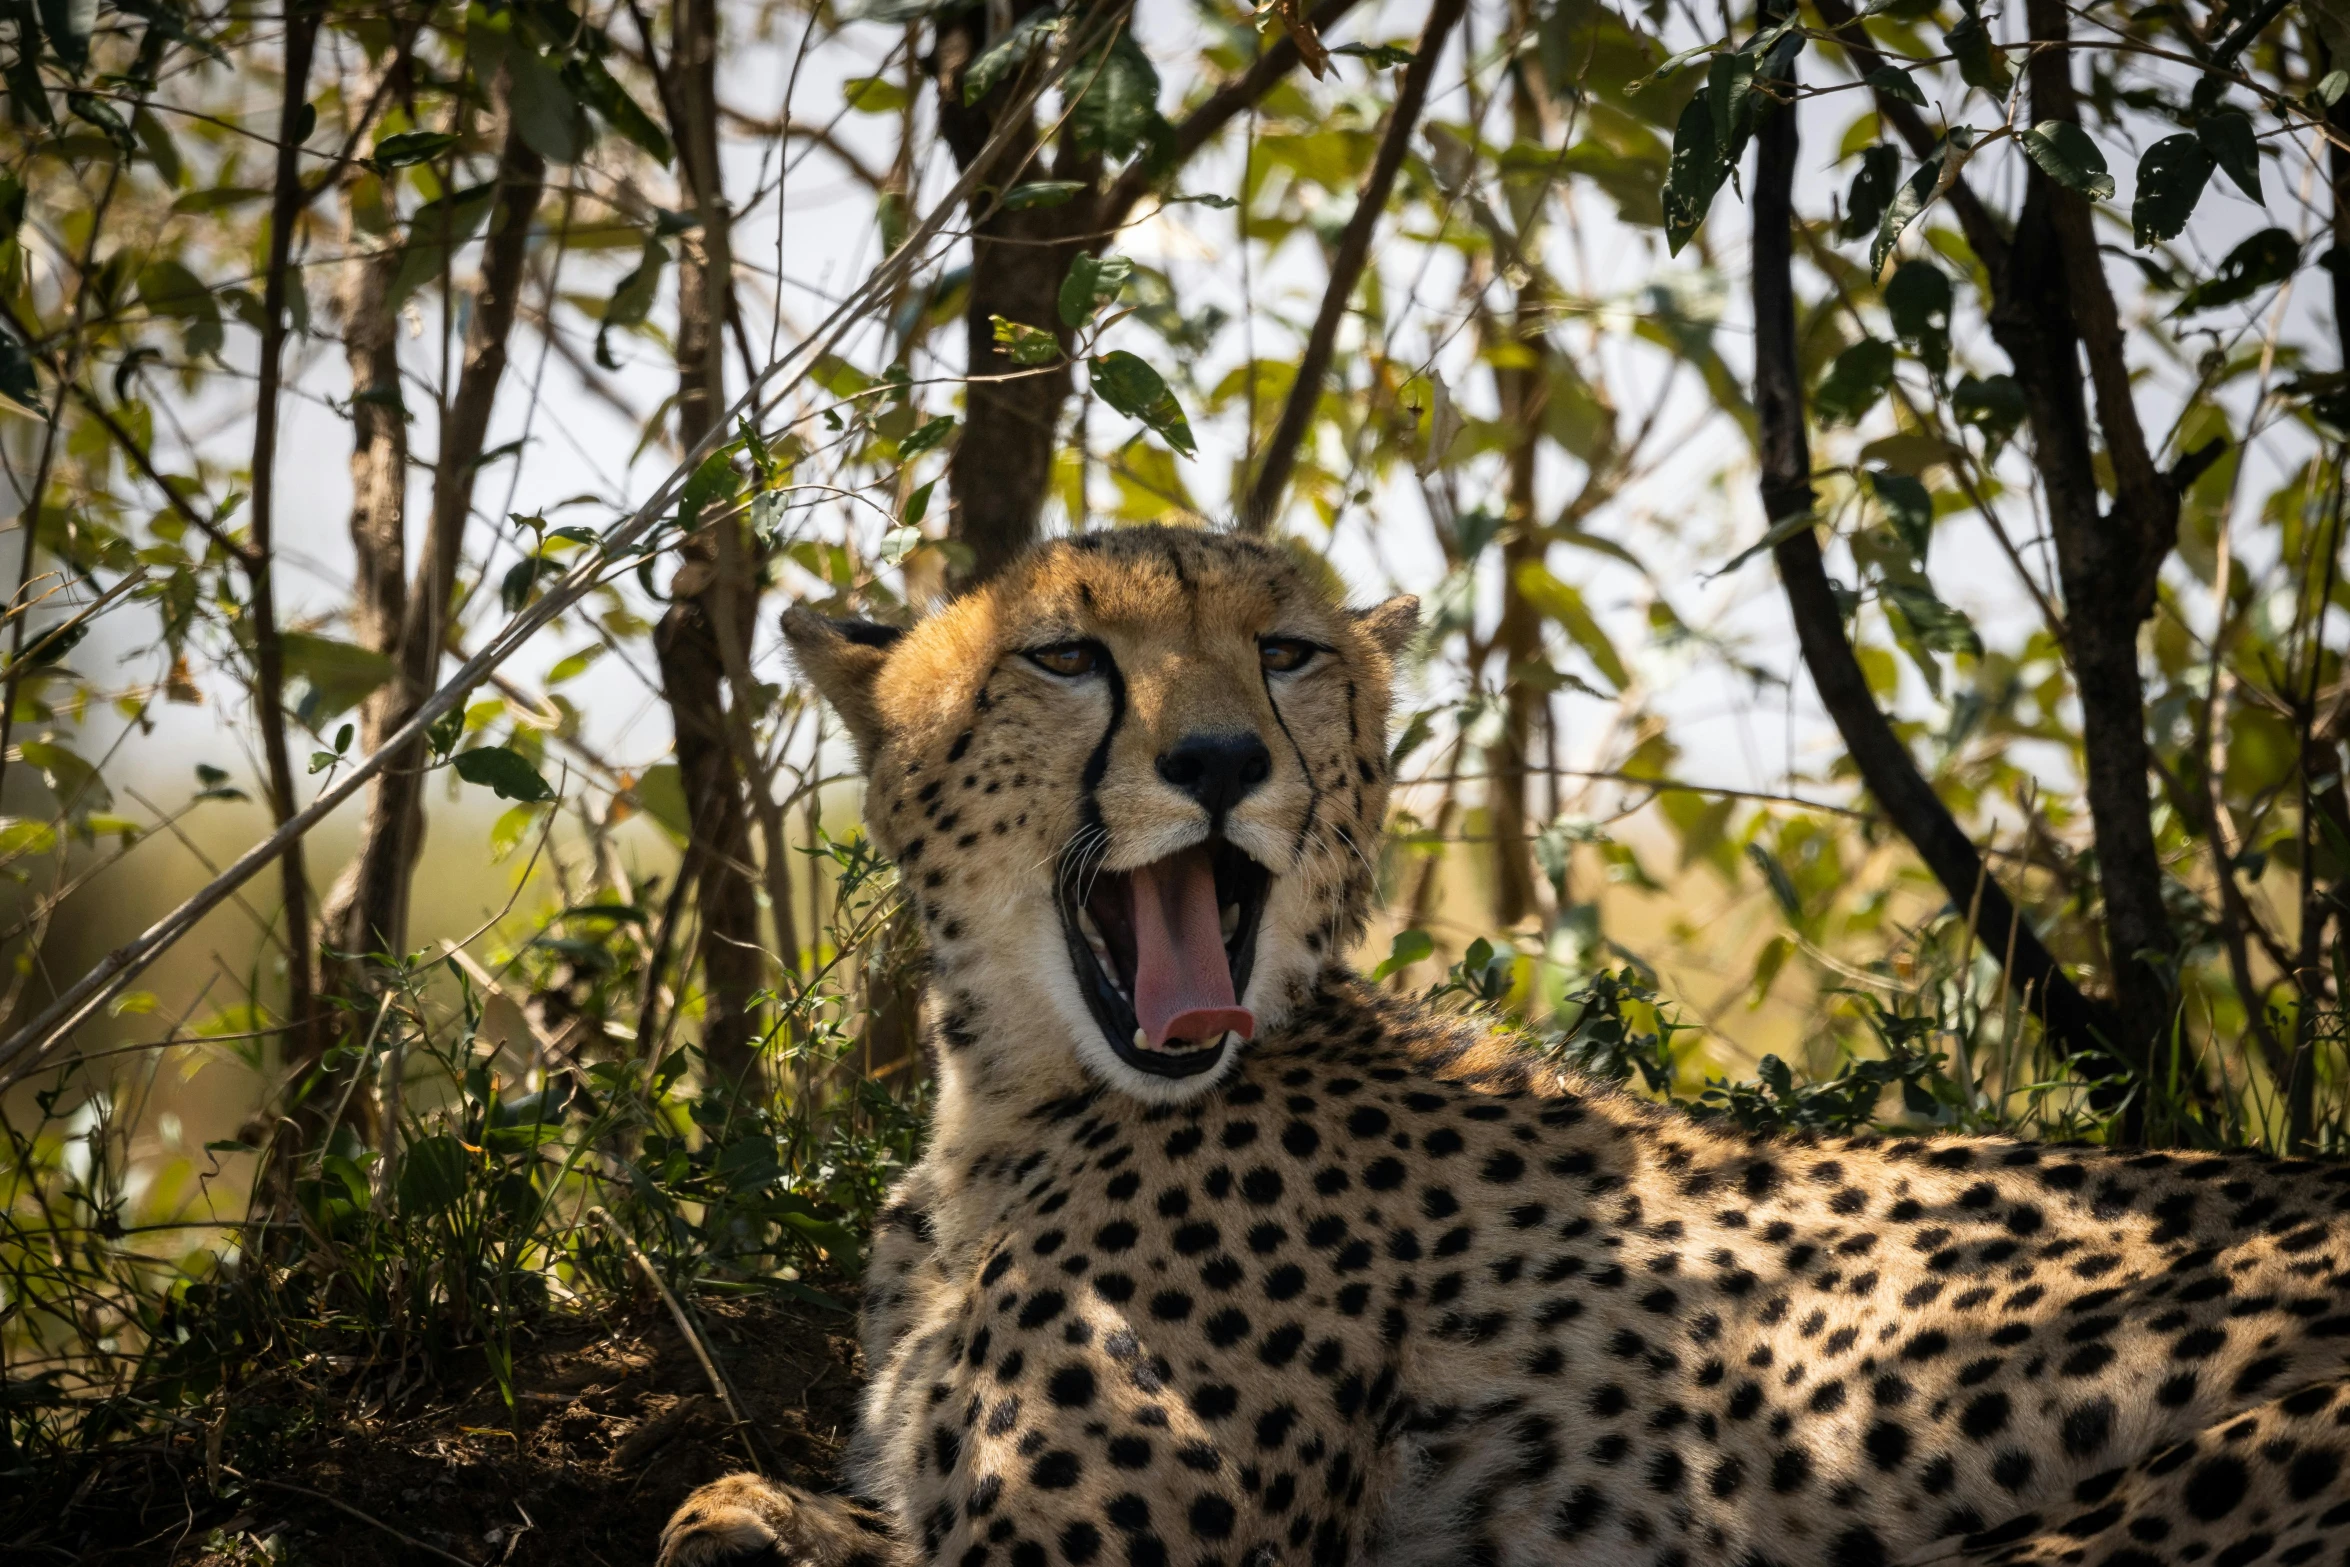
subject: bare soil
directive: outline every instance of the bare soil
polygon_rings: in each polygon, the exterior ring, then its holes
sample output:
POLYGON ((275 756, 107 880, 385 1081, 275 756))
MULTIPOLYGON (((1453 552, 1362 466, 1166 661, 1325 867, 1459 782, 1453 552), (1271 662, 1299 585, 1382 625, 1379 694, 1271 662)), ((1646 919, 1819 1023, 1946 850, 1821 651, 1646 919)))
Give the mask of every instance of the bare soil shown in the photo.
POLYGON ((478 1354, 433 1385, 383 1401, 382 1376, 306 1379, 238 1395, 211 1461, 201 1429, 113 1451, 0 1504, 0 1558, 10 1563, 142 1563, 188 1567, 329 1564, 363 1567, 458 1562, 471 1567, 649 1567, 662 1523, 694 1487, 746 1466, 817 1487, 830 1484, 854 1418, 860 1368, 851 1317, 788 1302, 702 1300, 695 1307, 709 1350, 742 1407, 747 1429, 737 1429, 688 1340, 657 1302, 627 1321, 551 1323, 516 1347, 516 1405, 510 1412, 478 1354))

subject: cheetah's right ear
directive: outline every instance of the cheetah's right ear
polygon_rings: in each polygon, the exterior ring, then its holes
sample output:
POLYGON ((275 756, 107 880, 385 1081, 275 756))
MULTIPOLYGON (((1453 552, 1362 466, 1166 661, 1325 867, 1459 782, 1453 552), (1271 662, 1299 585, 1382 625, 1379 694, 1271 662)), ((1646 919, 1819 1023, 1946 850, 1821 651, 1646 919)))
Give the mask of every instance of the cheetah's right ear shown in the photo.
POLYGON ((1420 628, 1418 597, 1402 593, 1368 609, 1354 612, 1357 623, 1392 659, 1399 657, 1420 628))
POLYGON ((859 619, 825 617, 804 606, 793 606, 782 615, 782 629, 796 661, 807 680, 837 712, 849 730, 861 760, 869 763, 881 737, 881 717, 874 698, 874 683, 892 648, 905 633, 899 628, 859 619))

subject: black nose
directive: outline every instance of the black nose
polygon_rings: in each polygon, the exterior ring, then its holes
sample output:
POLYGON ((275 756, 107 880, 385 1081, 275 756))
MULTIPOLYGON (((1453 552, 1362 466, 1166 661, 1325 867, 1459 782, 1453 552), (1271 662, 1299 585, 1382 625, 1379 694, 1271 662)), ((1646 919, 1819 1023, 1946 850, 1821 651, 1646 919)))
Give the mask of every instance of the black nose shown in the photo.
POLYGON ((1212 821, 1220 822, 1229 809, 1241 802, 1271 775, 1271 755, 1258 735, 1243 733, 1209 733, 1189 735, 1158 759, 1157 770, 1165 781, 1189 795, 1208 811, 1212 821))

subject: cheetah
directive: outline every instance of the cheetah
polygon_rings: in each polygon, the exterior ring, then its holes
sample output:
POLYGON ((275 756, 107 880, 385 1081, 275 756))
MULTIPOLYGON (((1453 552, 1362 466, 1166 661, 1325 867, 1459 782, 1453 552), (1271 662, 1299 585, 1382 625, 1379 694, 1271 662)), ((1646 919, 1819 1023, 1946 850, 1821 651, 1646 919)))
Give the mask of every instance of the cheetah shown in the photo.
POLYGON ((862 1321, 870 1383, 852 1453, 855 1502, 736 1474, 689 1497, 663 1535, 663 1567, 749 1562, 1145 1567, 1290 1563, 1878 1567, 1899 1563, 2334 1564, 2350 1545, 2350 1168, 2231 1155, 2109 1152, 1984 1138, 1738 1136, 1577 1079, 1481 1023, 1373 987, 1345 966, 1375 891, 1393 661, 1417 625, 1409 597, 1354 611, 1313 559, 1210 531, 1142 527, 1056 541, 907 632, 789 612, 793 656, 852 732, 870 783, 865 814, 925 924, 938 1102, 928 1146, 877 1224, 862 1321))

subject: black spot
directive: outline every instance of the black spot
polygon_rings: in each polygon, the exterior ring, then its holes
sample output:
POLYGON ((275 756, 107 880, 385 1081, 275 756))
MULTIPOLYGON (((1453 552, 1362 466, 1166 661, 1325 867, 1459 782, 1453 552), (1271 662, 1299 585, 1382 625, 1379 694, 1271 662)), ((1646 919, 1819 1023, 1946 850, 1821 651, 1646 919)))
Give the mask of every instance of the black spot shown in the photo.
POLYGON ((1031 1483, 1041 1490, 1058 1490, 1071 1488, 1076 1485, 1082 1474, 1082 1464, 1075 1453, 1057 1449, 1045 1453, 1035 1461, 1030 1474, 1031 1483))
POLYGON ((2296 1501, 2306 1501, 2326 1490, 2333 1482, 2341 1467, 2341 1455, 2332 1449, 2312 1448, 2301 1452, 2293 1460, 2288 1470, 2287 1480, 2291 1496, 2296 1501))
POLYGON ((2224 1518, 2244 1500, 2249 1478, 2245 1465, 2231 1454, 2220 1454, 2204 1461, 2187 1476, 2181 1494, 2185 1507, 2198 1520, 2208 1523, 2224 1518))
POLYGON ((1017 1318, 1020 1329, 1033 1330, 1054 1320, 1065 1309, 1065 1299, 1059 1291, 1047 1290, 1039 1292, 1028 1301, 1017 1318))
POLYGON ((1083 1365, 1070 1365, 1055 1371, 1046 1384, 1048 1396, 1059 1407, 1082 1409, 1090 1406, 1095 1398, 1096 1384, 1093 1372, 1083 1365))
POLYGON ((1871 1425, 1864 1439, 1864 1447, 1879 1469, 1890 1472, 1897 1469, 1906 1461, 1911 1449, 1911 1437, 1907 1428, 1896 1421, 1880 1420, 1871 1425))
POLYGON ((1189 1522, 1195 1534, 1207 1539, 1222 1539, 1230 1536, 1236 1520, 1235 1510, 1230 1502, 1217 1494, 1203 1494, 1194 1501, 1189 1512, 1189 1522))
POLYGON ((1877 1534, 1865 1525, 1854 1525, 1831 1541, 1829 1557, 1830 1567, 1885 1567, 1889 1559, 1886 1547, 1877 1534))
POLYGON ((2117 1410, 2111 1399, 2099 1398, 2078 1406, 2065 1415, 2060 1434, 2066 1451, 2076 1457, 2089 1457, 2102 1450, 2110 1439, 2117 1410))
POLYGON ((1972 1440, 1982 1442, 2006 1428, 2010 1415, 2010 1401, 2005 1393, 1994 1391, 1979 1395, 1967 1405, 1960 1418, 1960 1429, 1972 1440))

